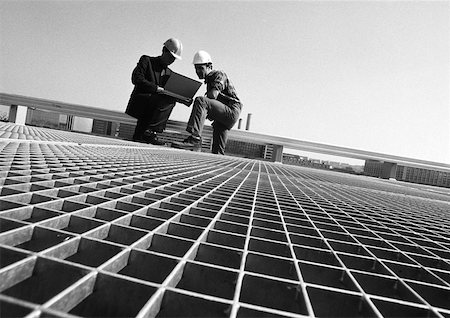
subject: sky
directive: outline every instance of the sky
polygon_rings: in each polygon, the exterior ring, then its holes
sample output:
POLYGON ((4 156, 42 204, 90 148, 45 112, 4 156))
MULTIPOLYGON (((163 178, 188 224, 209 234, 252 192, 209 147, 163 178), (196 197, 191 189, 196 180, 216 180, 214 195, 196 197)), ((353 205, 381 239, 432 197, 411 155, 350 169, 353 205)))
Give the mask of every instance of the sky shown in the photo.
MULTIPOLYGON (((171 65, 172 70, 197 79, 192 63, 193 54, 200 49, 211 53, 214 69, 224 70, 233 83, 244 106, 241 115, 244 129, 248 113, 252 114, 250 130, 259 133, 450 164, 450 1, 157 1, 4 1, 0 3, 0 92, 35 97, 120 111, 124 111, 132 90, 131 73, 141 55, 159 56, 165 39, 176 37, 183 42, 183 59, 171 65)), ((191 109, 178 103, 170 119, 187 121, 191 109)), ((202 85, 198 94, 203 95, 206 89, 202 85)))

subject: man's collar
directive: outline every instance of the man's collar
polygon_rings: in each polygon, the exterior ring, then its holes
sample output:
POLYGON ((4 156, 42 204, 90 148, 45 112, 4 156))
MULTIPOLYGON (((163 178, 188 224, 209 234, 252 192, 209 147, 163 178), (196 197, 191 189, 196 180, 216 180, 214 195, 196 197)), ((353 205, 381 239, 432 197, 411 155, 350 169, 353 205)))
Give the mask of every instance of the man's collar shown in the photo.
POLYGON ((168 67, 167 65, 163 64, 161 60, 161 56, 157 56, 155 60, 156 62, 156 66, 158 66, 160 68, 164 69, 168 67))

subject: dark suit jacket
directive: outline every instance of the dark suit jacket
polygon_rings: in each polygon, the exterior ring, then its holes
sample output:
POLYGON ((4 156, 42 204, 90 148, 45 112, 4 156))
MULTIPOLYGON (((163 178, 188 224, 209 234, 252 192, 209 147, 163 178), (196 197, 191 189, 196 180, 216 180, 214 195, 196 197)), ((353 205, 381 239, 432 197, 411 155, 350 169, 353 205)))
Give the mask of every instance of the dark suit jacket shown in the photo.
POLYGON ((154 109, 161 105, 175 104, 175 100, 168 96, 156 94, 157 86, 164 86, 166 80, 170 73, 170 69, 166 68, 167 74, 161 78, 161 72, 163 68, 158 57, 150 57, 143 54, 132 73, 132 83, 135 85, 130 97, 125 113, 137 119, 150 115, 154 109))

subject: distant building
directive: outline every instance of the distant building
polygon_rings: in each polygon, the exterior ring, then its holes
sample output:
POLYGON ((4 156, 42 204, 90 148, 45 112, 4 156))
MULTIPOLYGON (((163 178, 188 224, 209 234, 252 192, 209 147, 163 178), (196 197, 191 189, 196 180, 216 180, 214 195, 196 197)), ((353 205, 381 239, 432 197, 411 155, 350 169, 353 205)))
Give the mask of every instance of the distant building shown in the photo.
POLYGON ((60 114, 56 112, 40 110, 29 107, 26 112, 25 124, 32 126, 49 128, 54 129, 71 131, 84 132, 88 133, 92 132, 92 119, 88 118, 79 117, 71 115, 64 114, 60 114))
POLYGON ((324 161, 322 161, 318 159, 310 159, 310 158, 297 155, 290 154, 284 153, 283 156, 283 164, 297 165, 302 166, 315 168, 322 169, 330 169, 330 164, 324 161))
MULTIPOLYGON (((428 169, 404 166, 402 165, 397 165, 395 173, 395 179, 400 181, 445 187, 450 187, 450 173, 448 172, 428 169)), ((366 160, 364 168, 364 174, 369 176, 378 177, 382 177, 383 169, 386 163, 374 160, 366 160)))
POLYGON ((57 129, 71 130, 73 122, 73 116, 67 115, 62 115, 57 113, 28 108, 27 113, 26 120, 26 124, 34 126, 50 128, 57 129))
POLYGON ((92 129, 92 133, 100 135, 106 135, 111 136, 118 137, 119 133, 120 124, 118 123, 107 121, 94 119, 93 122, 92 129))

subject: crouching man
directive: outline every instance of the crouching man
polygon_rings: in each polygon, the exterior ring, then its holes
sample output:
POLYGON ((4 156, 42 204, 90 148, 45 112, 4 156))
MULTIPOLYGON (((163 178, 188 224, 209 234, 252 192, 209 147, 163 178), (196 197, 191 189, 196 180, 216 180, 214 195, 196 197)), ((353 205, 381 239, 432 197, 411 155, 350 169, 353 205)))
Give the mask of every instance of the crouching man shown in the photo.
POLYGON ((224 155, 227 141, 228 131, 233 127, 240 117, 242 106, 235 89, 225 72, 213 69, 211 56, 205 51, 199 51, 194 55, 193 62, 198 79, 204 79, 207 87, 207 91, 205 96, 195 98, 191 114, 186 129, 191 134, 182 142, 173 142, 171 147, 182 149, 186 149, 196 151, 201 151, 202 139, 202 135, 205 119, 213 121, 212 125, 213 129, 213 136, 212 153, 224 155))

